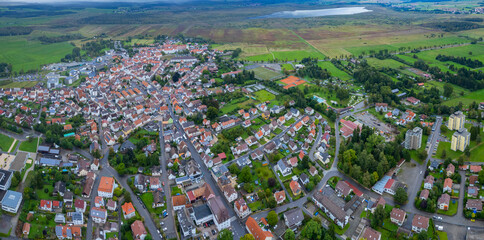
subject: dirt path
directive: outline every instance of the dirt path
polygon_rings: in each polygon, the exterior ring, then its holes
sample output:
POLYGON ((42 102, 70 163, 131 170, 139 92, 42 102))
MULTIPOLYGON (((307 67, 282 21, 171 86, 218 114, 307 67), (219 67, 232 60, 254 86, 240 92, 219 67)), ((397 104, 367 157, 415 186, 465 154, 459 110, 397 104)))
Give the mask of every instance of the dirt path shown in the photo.
POLYGON ((14 139, 14 140, 8 151, 9 154, 12 150, 12 149, 15 145, 17 141, 17 139, 14 139))

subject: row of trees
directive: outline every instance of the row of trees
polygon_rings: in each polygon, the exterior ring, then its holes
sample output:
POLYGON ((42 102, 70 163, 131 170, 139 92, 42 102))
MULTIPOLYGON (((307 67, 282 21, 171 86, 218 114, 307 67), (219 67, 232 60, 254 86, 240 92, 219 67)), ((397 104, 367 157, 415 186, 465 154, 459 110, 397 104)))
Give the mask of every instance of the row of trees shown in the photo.
POLYGON ((471 68, 479 68, 484 66, 484 65, 481 61, 477 60, 470 59, 470 58, 455 56, 451 56, 443 55, 439 54, 435 59, 444 62, 449 61, 457 63, 462 65, 467 66, 471 68))

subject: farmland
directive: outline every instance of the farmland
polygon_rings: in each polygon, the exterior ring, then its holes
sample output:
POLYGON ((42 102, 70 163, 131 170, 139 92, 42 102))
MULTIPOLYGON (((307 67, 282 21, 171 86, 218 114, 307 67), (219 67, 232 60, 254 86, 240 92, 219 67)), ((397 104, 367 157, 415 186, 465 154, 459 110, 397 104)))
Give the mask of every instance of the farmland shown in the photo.
POLYGON ((263 67, 260 67, 253 69, 255 76, 257 79, 268 80, 272 80, 276 78, 279 78, 283 76, 282 74, 268 69, 263 67))
POLYGON ((453 99, 449 100, 444 102, 445 105, 452 106, 457 105, 460 101, 465 106, 467 106, 473 102, 484 102, 484 89, 480 89, 482 90, 475 91, 453 99))
POLYGON ((328 70, 331 74, 332 76, 337 77, 342 80, 347 81, 345 80, 350 80, 352 77, 350 75, 334 66, 331 62, 318 62, 318 65, 322 68, 328 70))

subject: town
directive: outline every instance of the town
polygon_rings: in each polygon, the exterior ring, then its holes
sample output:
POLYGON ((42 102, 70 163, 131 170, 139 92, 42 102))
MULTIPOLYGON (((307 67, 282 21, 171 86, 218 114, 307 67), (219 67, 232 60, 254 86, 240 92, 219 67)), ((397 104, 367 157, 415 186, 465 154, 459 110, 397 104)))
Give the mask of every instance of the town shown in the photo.
MULTIPOLYGON (((429 115, 416 94, 386 87, 382 99, 355 88, 354 84, 320 72, 313 59, 302 59, 289 74, 283 74, 279 63, 249 63, 232 60, 233 51, 218 50, 209 45, 176 38, 167 38, 158 43, 138 48, 130 55, 118 42, 102 56, 90 61, 52 64, 44 67, 44 80, 29 88, 4 88, 0 90, 1 150, 0 197, 3 214, 0 226, 3 239, 27 238, 32 239, 251 239, 260 240, 283 239, 438 239, 443 234, 455 232, 470 239, 480 239, 484 236, 483 227, 484 171, 482 167, 482 123, 484 102, 467 109, 453 109, 451 114, 429 115), (335 89, 336 97, 329 91, 322 94, 320 89, 335 89), (388 104, 387 97, 401 104, 388 104)), ((355 58, 348 61, 347 67, 365 67, 364 62, 355 58)), ((421 82, 415 87, 424 88, 430 84, 421 82)))

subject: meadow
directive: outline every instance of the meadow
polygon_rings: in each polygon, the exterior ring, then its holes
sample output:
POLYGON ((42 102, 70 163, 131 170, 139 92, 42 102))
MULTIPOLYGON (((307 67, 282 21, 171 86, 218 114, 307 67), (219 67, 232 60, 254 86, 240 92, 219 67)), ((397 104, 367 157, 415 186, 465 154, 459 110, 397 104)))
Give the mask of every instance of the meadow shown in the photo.
POLYGON ((284 76, 282 74, 268 69, 263 67, 260 67, 253 69, 255 76, 257 79, 266 80, 271 80, 282 77, 284 76))
POLYGON ((276 97, 275 95, 271 93, 266 90, 261 90, 253 93, 260 102, 272 101, 276 97))
POLYGON ((483 89, 476 91, 465 94, 462 96, 449 100, 444 102, 444 105, 450 106, 454 106, 458 104, 460 101, 465 106, 467 106, 473 102, 484 102, 484 89, 483 89))
POLYGON ((351 76, 347 73, 339 69, 330 62, 326 61, 324 62, 318 62, 318 66, 319 66, 324 69, 325 69, 330 72, 332 76, 336 77, 344 81, 346 81, 352 79, 352 76, 351 76))

